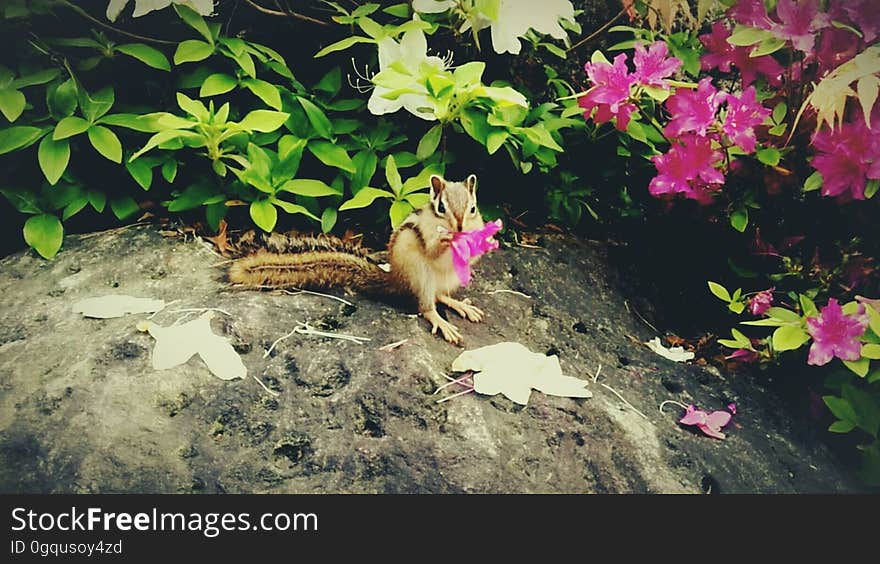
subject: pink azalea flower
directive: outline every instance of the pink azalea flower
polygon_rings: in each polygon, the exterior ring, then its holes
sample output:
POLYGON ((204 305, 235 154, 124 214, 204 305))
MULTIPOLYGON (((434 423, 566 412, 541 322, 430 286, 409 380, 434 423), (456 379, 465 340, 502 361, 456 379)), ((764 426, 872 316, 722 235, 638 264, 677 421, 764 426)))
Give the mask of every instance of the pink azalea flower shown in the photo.
POLYGON ((758 316, 762 315, 771 307, 773 300, 773 294, 772 294, 775 287, 760 292, 751 298, 749 305, 749 310, 753 315, 758 316))
POLYGON ((736 414, 737 410, 736 404, 734 403, 729 403, 726 407, 729 412, 734 415, 736 414))
POLYGON ((729 355, 724 357, 725 360, 731 360, 748 363, 755 362, 759 357, 758 353, 754 351, 747 349, 738 349, 729 355))
POLYGON ((872 43, 880 34, 880 11, 875 0, 840 0, 839 4, 849 17, 850 20, 862 31, 864 41, 868 44, 872 43))
POLYGON ((774 23, 768 16, 763 0, 740 0, 726 12, 728 16, 735 21, 740 24, 767 30, 772 28, 774 23))
POLYGON ((853 58, 860 50, 861 42, 859 38, 850 31, 845 29, 829 28, 822 32, 818 47, 814 55, 819 65, 818 75, 821 76, 853 58))
POLYGON ((754 87, 749 87, 739 96, 727 95, 727 113, 722 128, 725 134, 738 146, 748 153, 755 151, 756 141, 754 127, 763 123, 767 117, 771 114, 771 110, 762 106, 756 99, 756 92, 754 87))
POLYGON ((643 44, 637 44, 635 47, 634 60, 636 80, 643 85, 652 86, 668 89, 669 85, 666 79, 678 70, 682 66, 682 61, 674 57, 668 57, 668 49, 665 41, 656 41, 646 50, 643 44))
POLYGON ((617 118, 616 127, 622 131, 626 130, 631 114, 637 109, 635 105, 629 101, 631 86, 636 83, 636 76, 630 73, 626 65, 626 54, 619 54, 611 64, 603 62, 585 63, 585 70, 590 80, 594 85, 587 93, 579 99, 579 105, 585 110, 584 117, 588 119, 596 108, 596 114, 592 119, 597 123, 604 123, 609 121, 613 118, 617 118))
POLYGON ((693 404, 687 406, 686 413, 679 422, 685 425, 695 425, 706 435, 714 438, 723 439, 727 436, 720 430, 729 423, 732 417, 731 413, 726 411, 714 411, 710 413, 696 408, 693 404))
POLYGON ((680 193, 686 197, 704 203, 711 201, 711 190, 717 190, 724 182, 724 176, 715 166, 723 159, 720 152, 712 148, 709 138, 690 135, 682 138, 671 146, 668 153, 651 157, 659 174, 650 181, 649 192, 655 196, 680 193))
POLYGON ((698 37, 706 49, 706 53, 701 58, 701 69, 706 70, 717 68, 723 72, 731 72, 731 64, 738 69, 741 75, 744 87, 751 85, 759 75, 764 75, 770 85, 780 85, 783 68, 772 56, 768 55, 752 58, 749 53, 751 48, 734 46, 726 41, 732 33, 722 21, 713 23, 710 33, 698 37))
POLYGON ((471 260, 499 247, 499 243, 492 238, 502 227, 502 223, 499 219, 492 222, 487 223, 483 228, 471 231, 454 233, 451 244, 452 256, 454 269, 463 286, 468 285, 471 278, 471 260))
MULTIPOLYGON (((822 195, 831 197, 842 196, 860 200, 866 199, 864 192, 867 179, 880 179, 880 139, 873 130, 867 128, 860 111, 853 121, 834 129, 823 128, 814 135, 811 143, 817 152, 812 161, 812 166, 821 173, 823 178, 822 195)), ((875 110, 872 115, 872 124, 880 122, 880 111, 875 110)))
POLYGON ((781 23, 774 25, 772 29, 774 35, 781 39, 790 40, 794 48, 806 53, 812 51, 815 43, 816 32, 831 25, 831 21, 827 14, 819 11, 819 0, 778 0, 776 7, 776 14, 781 23))
POLYGON ((666 100, 666 107, 673 116, 663 131, 668 137, 677 137, 685 133, 695 133, 701 136, 705 136, 709 127, 715 123, 715 115, 720 104, 724 99, 726 94, 717 90, 711 83, 711 78, 707 77, 699 82, 696 90, 682 89, 666 100))
POLYGON ((808 364, 820 366, 827 364, 835 356, 843 360, 852 361, 858 360, 861 356, 861 344, 858 339, 866 332, 868 321, 863 304, 859 306, 858 314, 854 316, 844 314, 836 299, 830 298, 827 305, 821 309, 819 317, 807 317, 808 331, 813 340, 808 357, 808 364))

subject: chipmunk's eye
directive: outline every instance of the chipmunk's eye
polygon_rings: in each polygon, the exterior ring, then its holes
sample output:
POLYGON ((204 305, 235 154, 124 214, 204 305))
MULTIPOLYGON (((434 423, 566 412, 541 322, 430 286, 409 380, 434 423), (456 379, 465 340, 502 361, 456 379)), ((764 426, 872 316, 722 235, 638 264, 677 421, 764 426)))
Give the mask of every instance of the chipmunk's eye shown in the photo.
POLYGON ((438 212, 441 214, 445 214, 446 210, 446 209, 443 203, 441 201, 438 206, 438 212))
POLYGON ((472 206, 470 210, 471 215, 472 214, 476 214, 476 206, 472 206))

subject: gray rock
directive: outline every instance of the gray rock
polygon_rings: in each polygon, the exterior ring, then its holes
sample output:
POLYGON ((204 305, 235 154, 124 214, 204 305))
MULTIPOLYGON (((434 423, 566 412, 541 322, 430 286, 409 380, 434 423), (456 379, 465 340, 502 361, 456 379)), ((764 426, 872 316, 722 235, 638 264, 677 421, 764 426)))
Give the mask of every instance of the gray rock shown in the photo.
POLYGON ((654 336, 627 310, 597 249, 563 237, 548 237, 543 249, 505 248, 488 256, 477 266, 475 282, 463 292, 489 314, 480 326, 457 319, 469 349, 505 340, 519 341, 535 351, 559 353, 564 373, 586 379, 602 364, 601 380, 648 417, 646 421, 601 384, 590 384, 592 399, 555 398, 535 392, 525 409, 501 397, 466 395, 437 405, 434 391, 460 350, 429 334, 425 321, 386 305, 350 296, 354 309, 326 297, 233 290, 225 282, 221 260, 202 243, 162 237, 153 227, 135 227, 86 238, 69 237, 57 259, 48 262, 24 251, 0 262, 0 492, 658 492, 847 492, 857 488, 822 445, 808 438, 764 390, 715 371, 669 362, 638 343, 654 336), (165 326, 179 317, 176 308, 213 307, 231 313, 214 318, 214 330, 229 337, 249 368, 249 379, 226 382, 211 375, 198 357, 175 369, 157 372, 149 364, 152 338, 134 327, 145 315, 103 320, 87 319, 70 311, 77 299, 111 293, 176 300, 154 319, 165 326), (732 398, 740 408, 722 442, 677 425, 678 408, 659 413, 658 404, 669 397, 719 410, 732 398), (266 359, 262 355, 274 341, 291 330, 299 320, 337 332, 372 338, 367 345, 299 334, 280 342, 266 359), (378 351, 379 346, 408 338, 410 342, 392 352, 378 351), (514 289, 532 298, 489 291, 514 289), (279 395, 265 392, 253 376, 279 395))

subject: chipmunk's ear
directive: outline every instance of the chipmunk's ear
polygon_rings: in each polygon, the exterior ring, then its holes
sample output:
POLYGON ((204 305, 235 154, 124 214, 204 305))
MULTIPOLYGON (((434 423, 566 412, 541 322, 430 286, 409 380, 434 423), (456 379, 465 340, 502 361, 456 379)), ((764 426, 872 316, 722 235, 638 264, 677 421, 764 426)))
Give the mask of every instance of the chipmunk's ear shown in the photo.
POLYGON ((466 178, 465 184, 471 196, 475 195, 476 186, 477 182, 477 178, 475 174, 471 174, 466 178))
POLYGON ((445 189, 446 185, 445 180, 441 177, 437 175, 431 175, 430 178, 431 189, 431 193, 432 199, 438 198, 441 192, 445 189))

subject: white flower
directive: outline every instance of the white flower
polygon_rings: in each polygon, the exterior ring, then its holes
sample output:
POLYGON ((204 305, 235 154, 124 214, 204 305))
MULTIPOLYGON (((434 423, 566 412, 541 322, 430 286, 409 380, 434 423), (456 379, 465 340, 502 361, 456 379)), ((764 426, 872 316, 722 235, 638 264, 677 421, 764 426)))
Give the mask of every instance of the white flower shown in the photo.
POLYGON ((392 37, 385 37, 378 42, 378 54, 380 70, 373 78, 375 87, 368 103, 368 109, 375 115, 393 113, 403 108, 420 118, 430 121, 436 120, 433 103, 424 84, 423 78, 432 74, 445 71, 446 63, 439 57, 427 55, 427 43, 424 33, 417 29, 405 32, 399 44, 392 37), (385 97, 393 92, 393 98, 385 97))
MULTIPOLYGON (((198 13, 203 16, 208 16, 212 14, 214 7, 214 0, 135 0, 135 8, 133 12, 133 17, 140 17, 152 11, 163 9, 173 4, 179 4, 188 6, 198 13)), ((115 21, 130 0, 111 0, 107 8, 106 15, 110 21, 115 21)))
POLYGON ((493 47, 496 52, 500 54, 507 52, 514 54, 519 54, 521 49, 521 42, 519 38, 525 35, 530 28, 541 34, 549 35, 556 39, 563 39, 567 37, 566 31, 559 25, 559 19, 574 21, 574 8, 569 0, 543 0, 539 3, 529 0, 500 0, 497 19, 491 23, 491 32, 493 47))
POLYGON ((422 13, 441 13, 450 9, 456 5, 456 0, 413 0, 412 5, 414 11, 422 13))
MULTIPOLYGON (((473 28, 475 34, 490 26, 493 47, 497 54, 506 53, 519 54, 521 49, 521 39, 531 28, 540 34, 549 35, 556 39, 564 39, 568 36, 559 23, 560 20, 574 21, 574 8, 570 0, 497 0, 497 13, 480 12, 480 6, 474 2, 464 2, 463 8, 469 15, 468 19, 461 28, 461 32, 473 28)), ((459 3, 453 0, 440 1, 436 0, 414 0, 413 7, 416 12, 429 13, 445 12, 459 3)), ((491 8, 491 2, 486 5, 491 8)))

